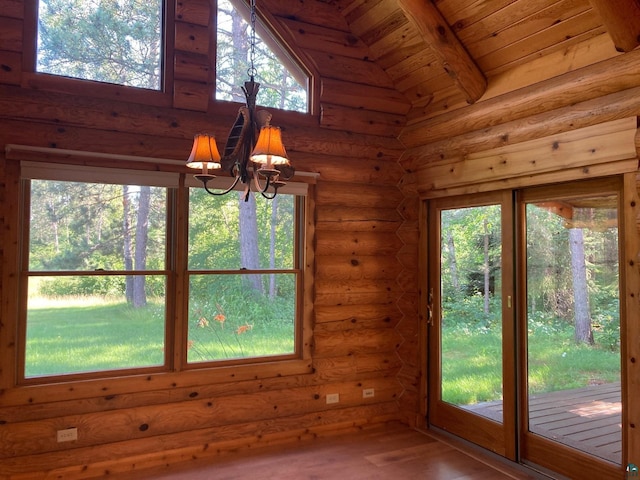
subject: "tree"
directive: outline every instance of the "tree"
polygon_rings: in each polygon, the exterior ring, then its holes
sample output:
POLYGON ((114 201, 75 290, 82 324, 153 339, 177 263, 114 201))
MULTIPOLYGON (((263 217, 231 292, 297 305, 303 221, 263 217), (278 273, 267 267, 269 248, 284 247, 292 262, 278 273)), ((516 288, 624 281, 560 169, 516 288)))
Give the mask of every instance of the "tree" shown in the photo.
POLYGON ((483 231, 484 243, 483 241, 484 261, 483 269, 484 277, 484 310, 485 316, 489 314, 490 286, 490 253, 489 249, 490 243, 490 235, 488 225, 488 219, 485 217, 483 221, 483 231))
MULTIPOLYGON (((276 196, 272 201, 271 205, 272 209, 271 214, 269 242, 269 269, 275 269, 275 249, 277 233, 278 204, 280 197, 276 196)), ((276 292, 276 275, 271 274, 269 280, 269 297, 274 299, 276 292)))
MULTIPOLYGON (((122 200, 123 206, 123 250, 124 268, 129 271, 133 270, 133 252, 132 244, 130 219, 131 211, 130 187, 127 185, 123 185, 123 196, 122 200)), ((125 296, 127 303, 133 303, 133 276, 127 275, 125 278, 125 296)))
MULTIPOLYGON (((136 270, 141 271, 146 270, 147 266, 147 253, 148 239, 151 190, 149 186, 140 186, 135 237, 135 248, 134 265, 136 270)), ((133 286, 133 294, 132 303, 135 308, 142 307, 147 304, 145 285, 145 275, 138 275, 134 277, 133 286)))
MULTIPOLYGON (((249 195, 246 201, 244 201, 244 192, 238 194, 239 203, 239 236, 241 267, 244 269, 255 270, 260 268, 260 262, 258 244, 258 232, 256 212, 256 201, 254 195, 249 195)), ((247 275, 246 280, 251 288, 258 292, 263 293, 263 287, 260 275, 247 275)))
POLYGON ((574 303, 575 339, 577 343, 586 343, 590 345, 594 345, 594 339, 591 324, 589 297, 585 259, 583 230, 580 228, 569 228, 569 243, 571 262, 571 270, 573 283, 574 303))
MULTIPOLYGON (((249 59, 247 53, 250 45, 249 38, 250 25, 246 22, 233 6, 242 2, 223 0, 218 0, 217 48, 216 69, 216 99, 244 102, 244 97, 240 89, 241 83, 248 79, 249 59)), ((261 84, 260 91, 256 102, 261 106, 307 112, 307 92, 305 86, 301 85, 286 69, 285 65, 269 47, 257 36, 254 63, 256 70, 256 82, 261 84)), ((242 3, 241 8, 247 8, 242 3)))
POLYGON ((144 88, 160 89, 162 0, 121 0, 117 2, 109 0, 40 0, 37 66, 38 71, 60 75, 144 88))

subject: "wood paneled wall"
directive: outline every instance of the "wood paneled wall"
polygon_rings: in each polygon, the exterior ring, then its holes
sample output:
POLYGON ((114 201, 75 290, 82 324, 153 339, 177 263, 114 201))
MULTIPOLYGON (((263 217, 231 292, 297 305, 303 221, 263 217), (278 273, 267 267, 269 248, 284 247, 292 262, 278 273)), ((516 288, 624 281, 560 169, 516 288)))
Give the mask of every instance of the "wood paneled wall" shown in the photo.
POLYGON ((416 423, 421 370, 417 353, 419 325, 417 264, 418 222, 418 191, 397 162, 404 149, 396 138, 403 126, 409 103, 394 90, 384 71, 366 59, 366 47, 351 34, 330 5, 314 1, 313 7, 283 0, 263 0, 271 14, 267 18, 315 75, 314 115, 275 112, 273 121, 282 127, 284 140, 297 170, 319 173, 315 193, 314 291, 311 374, 294 374, 279 366, 237 377, 228 369, 217 374, 176 373, 36 387, 15 387, 16 316, 15 307, 17 280, 15 275, 17 186, 17 166, 3 156, 6 143, 168 159, 181 163, 188 154, 193 133, 206 128, 224 138, 238 106, 212 101, 211 3, 207 0, 177 0, 167 30, 175 33, 168 43, 169 84, 166 92, 138 93, 103 85, 37 75, 24 63, 23 39, 34 26, 25 15, 26 0, 0 0, 0 231, 2 314, 0 321, 0 478, 37 478, 42 475, 70 478, 85 478, 197 458, 260 445, 299 440, 392 419, 416 423), (79 429, 79 441, 57 444, 55 431, 72 425, 79 429), (328 393, 340 393, 340 404, 328 405, 324 400, 328 393), (362 388, 375 388, 375 398, 363 399, 362 388))

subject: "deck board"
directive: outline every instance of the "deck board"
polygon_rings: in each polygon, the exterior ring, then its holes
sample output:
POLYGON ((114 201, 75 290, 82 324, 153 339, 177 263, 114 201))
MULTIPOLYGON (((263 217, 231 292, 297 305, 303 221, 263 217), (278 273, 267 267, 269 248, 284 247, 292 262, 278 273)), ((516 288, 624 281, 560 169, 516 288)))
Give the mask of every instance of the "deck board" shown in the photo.
MULTIPOLYGON (((578 389, 561 391, 532 395, 529 399, 529 431, 607 460, 620 463, 622 450, 621 397, 620 382, 591 386, 578 389)), ((502 419, 503 414, 502 401, 476 404, 462 407, 480 415, 497 420, 502 419)))

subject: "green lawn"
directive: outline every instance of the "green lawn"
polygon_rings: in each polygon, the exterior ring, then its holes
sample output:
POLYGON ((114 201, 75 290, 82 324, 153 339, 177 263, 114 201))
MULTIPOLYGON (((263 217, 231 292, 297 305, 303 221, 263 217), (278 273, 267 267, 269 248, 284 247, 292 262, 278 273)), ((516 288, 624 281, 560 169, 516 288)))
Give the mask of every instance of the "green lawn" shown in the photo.
MULTIPOLYGON (((532 394, 585 387, 594 384, 614 382, 620 380, 620 359, 619 352, 597 346, 579 345, 574 342, 572 330, 569 328, 563 331, 530 333, 529 338, 529 393, 532 394)), ((443 399, 448 402, 460 405, 467 405, 481 402, 502 399, 501 351, 501 340, 498 332, 484 329, 478 332, 467 332, 444 331, 443 336, 443 372, 443 399)))
MULTIPOLYGON (((123 302, 110 302, 100 298, 86 297, 66 297, 60 300, 44 299, 30 300, 27 323, 25 377, 31 377, 163 365, 165 352, 165 335, 164 304, 159 301, 152 301, 144 308, 134 308, 123 302)), ((257 319, 251 323, 243 321, 236 325, 230 320, 223 325, 219 322, 212 322, 206 327, 199 327, 196 319, 189 329, 188 357, 191 362, 292 353, 294 348, 293 325, 257 319)))

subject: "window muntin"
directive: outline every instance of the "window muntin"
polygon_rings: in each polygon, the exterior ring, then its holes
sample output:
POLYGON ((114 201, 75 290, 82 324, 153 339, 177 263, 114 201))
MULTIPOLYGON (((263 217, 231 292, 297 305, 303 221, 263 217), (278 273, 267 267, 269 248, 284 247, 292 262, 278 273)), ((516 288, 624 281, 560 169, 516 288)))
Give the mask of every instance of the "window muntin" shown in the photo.
MULTIPOLYGON (((257 20, 256 25, 256 48, 254 64, 257 71, 255 81, 261 84, 257 99, 257 104, 266 107, 303 112, 308 112, 308 76, 289 55, 257 20)), ((249 43, 250 27, 242 14, 246 11, 245 16, 249 17, 249 7, 237 0, 219 0, 217 15, 216 91, 215 99, 245 103, 245 96, 240 87, 248 80, 249 58, 249 43)))
POLYGON ((39 0, 38 15, 38 33, 36 53, 36 70, 40 72, 82 79, 155 90, 161 90, 161 81, 163 40, 162 34, 163 0, 119 0, 106 2, 97 0, 39 0))
POLYGON ((164 361, 164 343, 167 277, 165 262, 167 195, 166 188, 156 187, 43 180, 33 180, 25 183, 30 186, 29 235, 26 275, 28 279, 25 336, 25 378, 162 365, 164 361))

